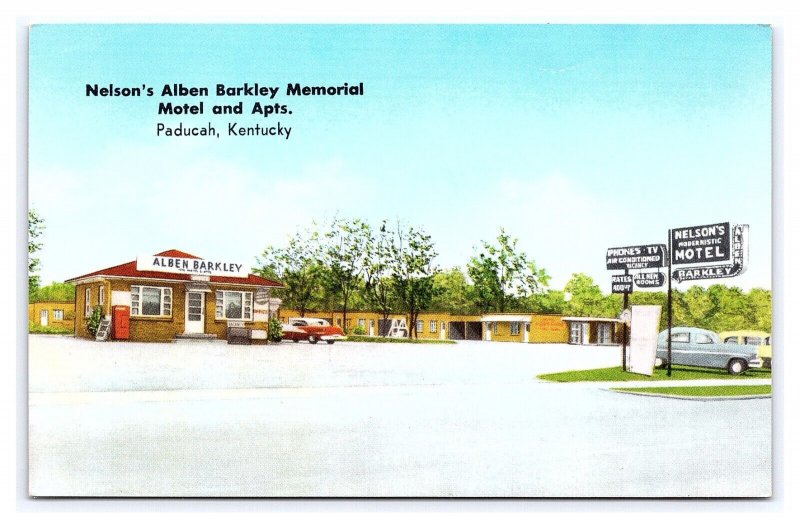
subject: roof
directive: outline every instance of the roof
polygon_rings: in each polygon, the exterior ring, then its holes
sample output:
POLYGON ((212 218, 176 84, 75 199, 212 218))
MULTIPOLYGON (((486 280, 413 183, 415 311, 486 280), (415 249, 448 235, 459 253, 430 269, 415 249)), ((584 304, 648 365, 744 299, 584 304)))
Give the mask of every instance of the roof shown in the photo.
MULTIPOLYGON (((69 279, 64 282, 71 283, 94 277, 114 277, 137 278, 164 280, 189 281, 187 274, 137 270, 136 260, 92 272, 69 279)), ((211 275, 210 283, 239 284, 272 287, 285 287, 281 283, 250 274, 245 277, 224 277, 211 275)), ((159 256, 178 258, 197 259, 202 258, 174 249, 155 254, 159 256)))
POLYGON ((526 322, 526 323, 531 321, 531 315, 509 314, 493 314, 482 316, 480 320, 483 322, 526 322))
POLYGON ((564 317, 561 319, 565 321, 582 322, 623 322, 619 319, 613 318, 589 317, 564 317))

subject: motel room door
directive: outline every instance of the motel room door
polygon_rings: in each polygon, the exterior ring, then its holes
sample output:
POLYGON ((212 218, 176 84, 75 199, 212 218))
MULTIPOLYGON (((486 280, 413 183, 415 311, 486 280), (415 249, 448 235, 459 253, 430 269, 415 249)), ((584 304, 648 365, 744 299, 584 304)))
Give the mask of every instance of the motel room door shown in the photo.
POLYGON ((187 291, 186 294, 185 327, 184 333, 189 334, 200 334, 204 333, 205 308, 205 292, 187 291))
POLYGON ((40 326, 45 327, 48 325, 48 311, 47 309, 43 309, 41 310, 40 311, 40 326))

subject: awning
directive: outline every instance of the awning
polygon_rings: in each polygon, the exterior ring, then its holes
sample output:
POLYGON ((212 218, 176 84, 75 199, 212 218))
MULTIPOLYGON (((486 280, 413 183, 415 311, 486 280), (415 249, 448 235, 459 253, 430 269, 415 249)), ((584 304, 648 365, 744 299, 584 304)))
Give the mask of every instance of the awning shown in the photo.
POLYGON ((563 317, 562 320, 569 322, 610 322, 621 323, 622 320, 615 318, 609 318, 587 317, 563 317))
POLYGON ((211 292, 211 288, 207 282, 197 281, 192 281, 185 284, 185 290, 188 292, 203 292, 207 293, 211 292))
POLYGON ((481 317, 481 322, 522 322, 527 323, 531 322, 531 315, 507 314, 492 314, 481 317))

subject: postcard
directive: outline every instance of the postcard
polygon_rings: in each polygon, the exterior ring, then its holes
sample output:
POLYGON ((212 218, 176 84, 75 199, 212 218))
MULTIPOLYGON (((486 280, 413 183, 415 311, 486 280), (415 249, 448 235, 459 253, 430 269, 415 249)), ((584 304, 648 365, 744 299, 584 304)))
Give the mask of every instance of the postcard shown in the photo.
POLYGON ((28 478, 31 497, 416 497, 643 498, 770 497, 772 493, 771 27, 760 25, 231 25, 43 24, 29 27, 29 199, 28 478))

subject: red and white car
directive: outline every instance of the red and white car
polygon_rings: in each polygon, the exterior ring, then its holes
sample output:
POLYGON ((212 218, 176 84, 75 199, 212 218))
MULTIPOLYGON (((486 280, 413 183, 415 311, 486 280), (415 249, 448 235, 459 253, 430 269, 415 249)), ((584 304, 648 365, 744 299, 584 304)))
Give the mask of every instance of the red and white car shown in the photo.
POLYGON ((345 339, 344 333, 340 327, 332 325, 323 319, 311 318, 288 318, 288 324, 282 324, 283 339, 291 340, 297 342, 303 340, 313 344, 323 341, 332 345, 336 340, 345 339))

